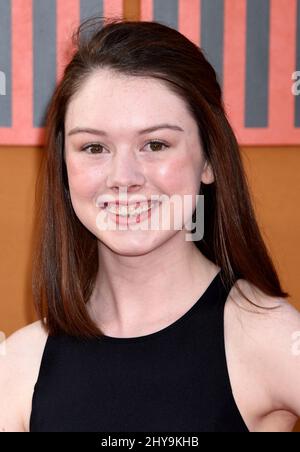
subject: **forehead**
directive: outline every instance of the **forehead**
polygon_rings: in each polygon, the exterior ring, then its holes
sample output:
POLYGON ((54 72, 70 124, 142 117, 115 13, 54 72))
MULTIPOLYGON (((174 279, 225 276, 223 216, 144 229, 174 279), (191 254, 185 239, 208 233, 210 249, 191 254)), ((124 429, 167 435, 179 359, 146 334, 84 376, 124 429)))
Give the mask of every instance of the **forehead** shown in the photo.
POLYGON ((170 90, 166 82, 152 77, 130 76, 115 73, 109 70, 96 70, 88 77, 80 88, 75 94, 69 104, 66 115, 66 127, 78 126, 78 120, 85 125, 103 125, 108 127, 114 122, 123 122, 129 127, 131 121, 134 127, 147 125, 149 122, 153 123, 176 121, 187 127, 194 127, 195 123, 184 100, 178 95, 170 90))

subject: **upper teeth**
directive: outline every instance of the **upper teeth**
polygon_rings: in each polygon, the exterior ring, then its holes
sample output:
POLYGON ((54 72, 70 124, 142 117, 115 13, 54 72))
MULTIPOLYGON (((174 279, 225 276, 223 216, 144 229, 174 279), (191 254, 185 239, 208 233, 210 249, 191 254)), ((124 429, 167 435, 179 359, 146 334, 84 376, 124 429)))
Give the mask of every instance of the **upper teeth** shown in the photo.
POLYGON ((136 215, 140 214, 144 212, 145 212, 151 208, 157 203, 155 202, 151 202, 150 204, 148 203, 136 208, 135 207, 134 205, 127 206, 123 205, 118 206, 115 204, 110 204, 105 208, 110 212, 121 216, 136 215))

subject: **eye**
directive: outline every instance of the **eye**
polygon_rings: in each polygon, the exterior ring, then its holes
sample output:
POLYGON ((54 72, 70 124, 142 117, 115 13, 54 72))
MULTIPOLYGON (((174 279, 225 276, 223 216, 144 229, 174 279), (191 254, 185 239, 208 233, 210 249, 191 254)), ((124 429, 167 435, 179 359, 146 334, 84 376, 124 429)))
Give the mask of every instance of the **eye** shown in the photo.
POLYGON ((89 154, 102 154, 104 149, 103 146, 98 143, 93 143, 86 145, 81 148, 81 151, 83 151, 89 154))
POLYGON ((154 152, 158 152, 164 150, 160 147, 169 148, 169 144, 168 146, 166 143, 156 140, 152 140, 145 144, 147 145, 145 146, 150 145, 155 147, 153 148, 152 146, 152 151, 154 152))

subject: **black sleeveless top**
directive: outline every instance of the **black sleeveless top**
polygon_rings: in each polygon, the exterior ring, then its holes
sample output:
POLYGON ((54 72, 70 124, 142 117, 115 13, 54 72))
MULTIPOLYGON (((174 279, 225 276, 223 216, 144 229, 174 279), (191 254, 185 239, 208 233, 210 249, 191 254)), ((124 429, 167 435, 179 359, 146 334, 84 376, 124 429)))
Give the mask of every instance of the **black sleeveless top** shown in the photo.
POLYGON ((224 305, 229 292, 222 283, 221 272, 217 274, 203 294, 187 312, 172 324, 159 331, 145 336, 122 338, 106 336, 90 339, 80 339, 63 334, 48 337, 45 347, 37 380, 34 389, 30 422, 30 432, 249 432, 234 401, 228 373, 225 353, 223 320, 224 316, 224 305))

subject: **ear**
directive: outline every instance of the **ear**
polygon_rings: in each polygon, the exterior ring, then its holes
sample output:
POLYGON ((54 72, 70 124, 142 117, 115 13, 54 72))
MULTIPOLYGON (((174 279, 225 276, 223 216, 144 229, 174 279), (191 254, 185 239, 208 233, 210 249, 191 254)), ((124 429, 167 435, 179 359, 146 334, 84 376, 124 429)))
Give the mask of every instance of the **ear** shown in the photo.
POLYGON ((206 161, 203 169, 201 177, 201 181, 206 184, 210 184, 210 183, 214 182, 214 176, 212 168, 208 161, 206 161))

